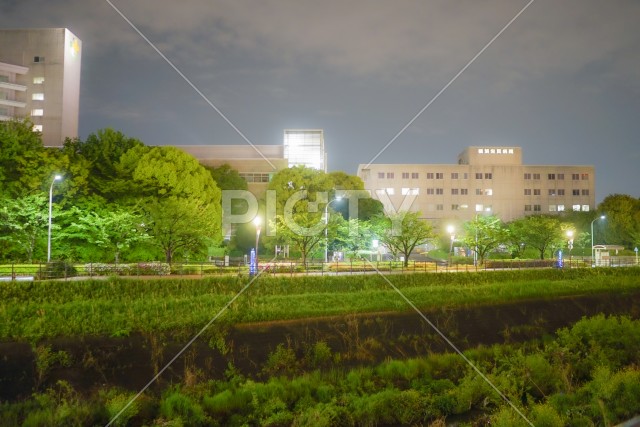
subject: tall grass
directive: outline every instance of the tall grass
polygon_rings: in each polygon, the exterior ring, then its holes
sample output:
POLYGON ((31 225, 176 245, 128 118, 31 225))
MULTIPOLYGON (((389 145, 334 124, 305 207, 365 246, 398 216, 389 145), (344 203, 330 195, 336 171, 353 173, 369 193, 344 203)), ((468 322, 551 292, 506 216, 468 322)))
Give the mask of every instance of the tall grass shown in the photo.
MULTIPOLYGON (((249 281, 246 277, 220 277, 201 279, 163 279, 153 280, 119 279, 64 282, 13 282, 0 284, 0 338, 36 340, 43 337, 89 335, 125 335, 129 333, 198 328, 207 323, 249 281)), ((518 300, 613 292, 617 293, 640 291, 640 268, 602 269, 534 270, 473 273, 390 275, 387 279, 417 306, 424 310, 451 307, 501 303, 518 300)), ((252 322, 380 311, 405 311, 410 309, 383 277, 376 275, 355 275, 349 276, 259 277, 219 320, 225 322, 252 322)))

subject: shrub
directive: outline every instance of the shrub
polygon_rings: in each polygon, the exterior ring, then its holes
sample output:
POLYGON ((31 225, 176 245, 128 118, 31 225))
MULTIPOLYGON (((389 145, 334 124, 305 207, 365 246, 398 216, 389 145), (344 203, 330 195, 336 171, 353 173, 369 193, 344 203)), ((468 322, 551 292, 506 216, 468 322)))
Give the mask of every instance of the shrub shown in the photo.
POLYGON ((203 409, 198 403, 194 402, 192 398, 184 394, 177 390, 174 390, 167 393, 160 403, 160 414, 170 420, 179 420, 188 425, 193 426, 206 425, 207 419, 203 409))

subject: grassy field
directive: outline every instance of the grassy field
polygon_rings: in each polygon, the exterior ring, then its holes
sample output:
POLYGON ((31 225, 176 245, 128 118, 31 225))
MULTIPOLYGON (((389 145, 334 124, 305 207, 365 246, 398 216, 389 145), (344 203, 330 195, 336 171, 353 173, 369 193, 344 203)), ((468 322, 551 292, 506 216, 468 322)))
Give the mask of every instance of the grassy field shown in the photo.
MULTIPOLYGON (((247 277, 213 277, 193 280, 181 279, 146 280, 132 279, 118 279, 60 282, 9 282, 0 284, 0 340, 37 340, 43 338, 62 336, 98 335, 121 336, 136 332, 180 330, 193 331, 203 326, 250 281, 247 277)), ((501 303, 518 300, 613 292, 619 293, 640 291, 640 268, 599 269, 533 270, 474 273, 391 275, 388 280, 419 308, 425 310, 454 307, 501 303)), ((411 309, 383 278, 376 275, 313 277, 259 277, 217 321, 226 323, 253 322, 368 312, 405 311, 411 309)))
POLYGON ((116 426, 134 425, 163 426, 232 426, 253 425, 276 426, 335 426, 419 425, 446 426, 453 422, 463 425, 528 426, 573 426, 614 425, 629 419, 640 411, 640 370, 637 365, 640 348, 640 321, 619 317, 595 316, 558 331, 554 339, 520 346, 500 345, 466 351, 466 355, 519 411, 520 415, 501 398, 483 379, 455 354, 434 354, 415 359, 392 360, 379 364, 348 369, 331 362, 335 358, 331 348, 320 341, 303 356, 296 355, 290 348, 280 347, 271 353, 264 368, 265 378, 260 380, 245 378, 230 365, 223 380, 201 381, 188 380, 168 387, 160 394, 147 391, 123 411, 135 392, 105 386, 91 396, 80 395, 64 380, 46 390, 37 392, 23 402, 0 402, 0 415, 4 426, 66 425, 71 426, 104 425, 112 420, 116 426))

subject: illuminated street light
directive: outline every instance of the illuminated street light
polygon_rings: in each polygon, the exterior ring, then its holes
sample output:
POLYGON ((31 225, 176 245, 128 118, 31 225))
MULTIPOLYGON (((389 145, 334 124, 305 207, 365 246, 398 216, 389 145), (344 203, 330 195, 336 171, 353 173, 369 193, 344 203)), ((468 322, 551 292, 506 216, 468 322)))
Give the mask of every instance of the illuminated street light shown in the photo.
POLYGON ((453 225, 449 225, 448 227, 447 225, 447 232, 449 233, 450 237, 450 241, 449 260, 449 265, 451 265, 452 259, 453 245, 455 238, 455 228, 453 225))
POLYGON ((603 220, 607 217, 605 215, 601 215, 600 217, 594 219, 591 223, 591 255, 592 265, 596 266, 595 265, 595 261, 594 244, 594 222, 598 220, 599 219, 603 220))
POLYGON ((55 175, 51 183, 49 194, 49 203, 48 226, 48 237, 47 258, 47 262, 50 262, 51 256, 51 242, 52 220, 52 206, 53 186, 56 181, 62 180, 62 175, 55 175))
POLYGON ((334 202, 338 202, 342 200, 342 196, 336 196, 336 198, 332 200, 325 205, 325 210, 324 214, 325 222, 325 239, 324 258, 324 262, 327 263, 328 261, 328 231, 329 213, 328 209, 330 204, 334 202))
POLYGON ((569 268, 571 268, 572 258, 572 252, 574 240, 573 241, 574 235, 574 231, 572 230, 567 230, 566 234, 568 239, 568 246, 570 258, 570 264, 569 268))

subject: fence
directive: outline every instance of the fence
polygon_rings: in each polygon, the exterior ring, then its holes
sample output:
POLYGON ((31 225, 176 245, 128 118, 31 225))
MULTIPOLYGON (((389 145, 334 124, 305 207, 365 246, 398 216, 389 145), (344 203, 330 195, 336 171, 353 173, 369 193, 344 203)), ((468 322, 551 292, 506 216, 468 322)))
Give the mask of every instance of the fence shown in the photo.
MULTIPOLYGON (((152 277, 185 276, 201 277, 220 275, 249 275, 249 269, 242 259, 232 259, 227 262, 220 260, 196 263, 179 263, 169 264, 157 262, 111 264, 101 263, 74 264, 61 262, 26 264, 10 264, 0 265, 0 281, 27 281, 56 279, 71 280, 77 278, 94 278, 118 276, 125 277, 152 277)), ((350 261, 336 262, 310 261, 305 264, 295 261, 260 262, 259 267, 263 274, 293 275, 304 274, 312 275, 389 273, 448 272, 466 272, 542 268, 585 268, 594 266, 591 257, 574 257, 564 259, 561 264, 556 259, 538 260, 487 260, 481 266, 465 263, 455 263, 448 265, 444 262, 410 260, 407 265, 398 261, 350 261)), ((639 266, 638 258, 633 256, 623 257, 611 257, 597 267, 616 267, 639 266)))

